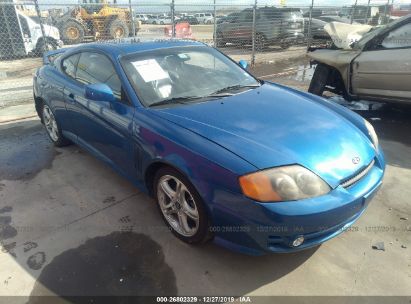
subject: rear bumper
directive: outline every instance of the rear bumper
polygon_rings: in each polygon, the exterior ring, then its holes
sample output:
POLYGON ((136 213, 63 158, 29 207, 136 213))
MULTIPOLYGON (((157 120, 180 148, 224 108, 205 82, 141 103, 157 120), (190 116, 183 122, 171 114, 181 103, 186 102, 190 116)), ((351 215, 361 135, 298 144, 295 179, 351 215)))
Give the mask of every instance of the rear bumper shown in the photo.
POLYGON ((338 187, 325 196, 293 202, 275 203, 259 203, 240 196, 235 197, 226 195, 219 198, 223 201, 216 206, 214 213, 214 217, 218 225, 214 227, 215 231, 215 242, 229 249, 252 255, 259 255, 271 252, 280 253, 300 251, 316 246, 344 232, 363 214, 371 200, 381 186, 384 173, 385 163, 381 154, 375 165, 366 176, 349 188, 338 187), (292 241, 301 236, 305 237, 303 244, 297 247, 292 246, 292 241))

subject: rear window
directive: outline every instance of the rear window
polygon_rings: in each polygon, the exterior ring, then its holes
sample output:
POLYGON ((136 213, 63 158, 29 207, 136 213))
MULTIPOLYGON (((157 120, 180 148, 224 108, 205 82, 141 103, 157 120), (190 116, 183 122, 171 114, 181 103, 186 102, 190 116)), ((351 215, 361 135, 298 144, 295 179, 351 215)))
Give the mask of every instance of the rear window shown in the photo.
POLYGON ((303 15, 301 11, 299 10, 292 10, 288 11, 282 11, 281 13, 284 18, 303 18, 303 15))

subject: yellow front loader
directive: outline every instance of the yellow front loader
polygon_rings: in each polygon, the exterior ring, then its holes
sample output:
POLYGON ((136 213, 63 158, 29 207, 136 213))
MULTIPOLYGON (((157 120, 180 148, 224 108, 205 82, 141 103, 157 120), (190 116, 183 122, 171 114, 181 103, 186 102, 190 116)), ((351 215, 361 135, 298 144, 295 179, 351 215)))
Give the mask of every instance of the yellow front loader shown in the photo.
POLYGON ((113 7, 108 4, 106 0, 83 0, 81 4, 60 17, 55 22, 60 31, 61 37, 65 44, 75 44, 83 42, 85 38, 90 38, 93 40, 99 40, 117 38, 124 38, 129 36, 133 29, 131 16, 132 12, 127 8, 113 7))

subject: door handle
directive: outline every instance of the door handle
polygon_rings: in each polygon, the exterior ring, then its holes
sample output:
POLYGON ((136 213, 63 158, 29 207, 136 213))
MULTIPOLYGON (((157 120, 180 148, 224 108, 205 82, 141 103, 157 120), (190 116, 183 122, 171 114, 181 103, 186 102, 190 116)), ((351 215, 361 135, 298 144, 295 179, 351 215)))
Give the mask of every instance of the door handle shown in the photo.
POLYGON ((75 95, 72 93, 70 93, 67 95, 68 99, 69 102, 73 103, 77 100, 75 100, 75 95))

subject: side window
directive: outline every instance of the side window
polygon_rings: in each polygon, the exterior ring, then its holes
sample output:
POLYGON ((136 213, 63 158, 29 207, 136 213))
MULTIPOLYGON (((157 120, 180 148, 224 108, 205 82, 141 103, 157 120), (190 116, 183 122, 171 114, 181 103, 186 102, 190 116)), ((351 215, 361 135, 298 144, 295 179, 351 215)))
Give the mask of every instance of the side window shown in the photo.
POLYGON ((75 54, 67 58, 62 61, 62 68, 65 73, 72 78, 75 79, 75 75, 78 61, 80 56, 80 54, 75 54))
POLYGON ((251 10, 246 10, 242 12, 241 12, 238 19, 241 22, 252 22, 253 20, 253 11, 251 10))
POLYGON ((387 49, 398 48, 411 47, 411 23, 408 23, 390 32, 387 37, 383 40, 382 45, 382 47, 387 49))
POLYGON ((101 54, 90 52, 85 52, 80 54, 81 56, 78 65, 76 75, 76 80, 82 83, 86 84, 105 83, 112 89, 114 94, 119 98, 121 97, 121 83, 115 70, 110 60, 105 56, 101 54))
POLYGON ((281 15, 281 14, 278 10, 269 8, 270 9, 264 9, 263 12, 264 17, 269 20, 279 19, 281 15))

